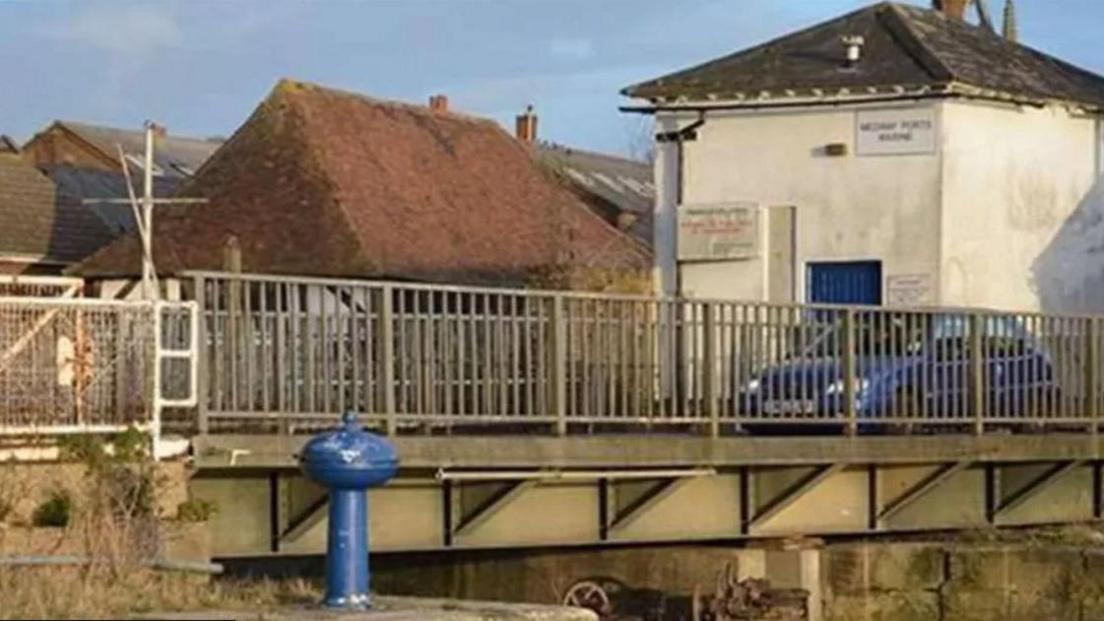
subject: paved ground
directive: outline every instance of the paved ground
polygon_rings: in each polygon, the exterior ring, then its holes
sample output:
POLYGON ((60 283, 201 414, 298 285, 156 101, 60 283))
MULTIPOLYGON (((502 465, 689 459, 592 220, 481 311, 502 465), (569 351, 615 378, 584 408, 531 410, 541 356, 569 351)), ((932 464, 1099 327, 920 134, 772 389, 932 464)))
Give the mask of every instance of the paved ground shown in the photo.
POLYGON ((175 621, 231 620, 238 621, 597 621, 597 616, 590 611, 566 607, 453 600, 389 597, 378 597, 373 611, 351 613, 327 610, 320 608, 294 607, 253 611, 234 611, 208 610, 181 612, 160 612, 140 617, 146 619, 161 619, 175 621))

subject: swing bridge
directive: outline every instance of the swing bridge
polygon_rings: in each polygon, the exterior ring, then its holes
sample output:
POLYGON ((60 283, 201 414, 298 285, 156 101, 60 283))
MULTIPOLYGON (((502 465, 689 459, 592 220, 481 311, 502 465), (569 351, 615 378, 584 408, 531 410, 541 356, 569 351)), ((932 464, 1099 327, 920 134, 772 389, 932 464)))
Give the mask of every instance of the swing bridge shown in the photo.
POLYGON ((195 468, 190 493, 219 506, 212 524, 214 554, 220 557, 320 554, 325 547, 327 494, 300 474, 295 455, 310 436, 353 410, 367 428, 392 437, 401 458, 400 476, 387 487, 370 491, 372 548, 383 551, 586 546, 911 532, 1081 522, 1099 519, 1104 505, 1099 431, 1104 395, 1100 372, 1104 317, 931 308, 915 309, 752 303, 193 271, 164 283, 172 302, 81 298, 88 285, 73 278, 16 277, 0 282, 0 436, 7 445, 71 433, 106 433, 134 426, 150 432, 156 457, 174 458, 172 445, 185 446, 195 468))

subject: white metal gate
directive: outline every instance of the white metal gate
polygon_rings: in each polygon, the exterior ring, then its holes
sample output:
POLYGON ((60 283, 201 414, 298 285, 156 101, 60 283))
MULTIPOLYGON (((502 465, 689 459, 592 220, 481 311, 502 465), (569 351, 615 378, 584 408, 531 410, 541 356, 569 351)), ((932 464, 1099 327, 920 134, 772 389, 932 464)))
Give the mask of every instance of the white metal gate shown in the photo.
POLYGON ((52 436, 77 433, 111 433, 134 427, 150 432, 156 457, 159 449, 161 408, 167 407, 195 407, 197 367, 197 311, 193 302, 128 302, 50 297, 0 297, 0 436, 52 436))

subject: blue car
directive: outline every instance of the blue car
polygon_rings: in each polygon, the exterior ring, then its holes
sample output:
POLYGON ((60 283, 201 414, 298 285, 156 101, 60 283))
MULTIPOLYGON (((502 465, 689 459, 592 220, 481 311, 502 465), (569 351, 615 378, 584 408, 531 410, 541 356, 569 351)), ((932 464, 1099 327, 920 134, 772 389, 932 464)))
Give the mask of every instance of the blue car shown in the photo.
POLYGON ((878 312, 856 313, 854 340, 854 377, 844 378, 842 355, 843 332, 838 322, 811 319, 799 332, 812 337, 784 339, 802 344, 780 361, 766 366, 745 383, 737 392, 741 414, 754 422, 744 426, 750 431, 808 431, 813 426, 838 429, 847 418, 846 397, 854 399, 855 418, 861 431, 886 431, 902 425, 971 424, 976 420, 976 378, 970 331, 973 325, 982 325, 980 370, 983 414, 987 423, 1016 422, 1030 417, 1055 416, 1059 400, 1059 388, 1052 358, 1016 316, 993 315, 977 320, 965 313, 878 312))

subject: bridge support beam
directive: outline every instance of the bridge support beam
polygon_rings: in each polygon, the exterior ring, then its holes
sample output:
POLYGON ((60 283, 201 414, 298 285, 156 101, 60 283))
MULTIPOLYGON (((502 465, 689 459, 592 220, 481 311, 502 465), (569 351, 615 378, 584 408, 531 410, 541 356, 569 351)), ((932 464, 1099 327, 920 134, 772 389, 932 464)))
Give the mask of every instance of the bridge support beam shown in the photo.
MULTIPOLYGON (((1001 452, 983 452, 970 456, 950 449, 929 459, 885 460, 895 439, 876 438, 872 459, 859 460, 865 438, 841 441, 840 459, 810 462, 785 439, 758 440, 749 451, 775 451, 779 456, 755 461, 724 458, 722 439, 705 439, 681 452, 684 462, 625 460, 616 468, 590 458, 572 462, 567 452, 546 450, 531 455, 531 462, 485 450, 482 465, 469 462, 443 471, 422 466, 405 469, 393 484, 370 493, 373 550, 397 551, 715 541, 802 536, 847 535, 1091 521, 1099 516, 1104 490, 1100 463, 1086 434, 1064 448, 1061 438, 1035 444, 1044 453, 1001 460, 1001 452)), ((289 467, 257 467, 255 451, 234 466, 201 467, 191 482, 192 496, 218 504, 212 526, 215 555, 227 557, 322 553, 326 528, 326 494, 289 467)), ((563 447, 583 445, 588 454, 605 439, 565 439, 563 447)), ((792 445, 807 446, 803 438, 792 445)))

